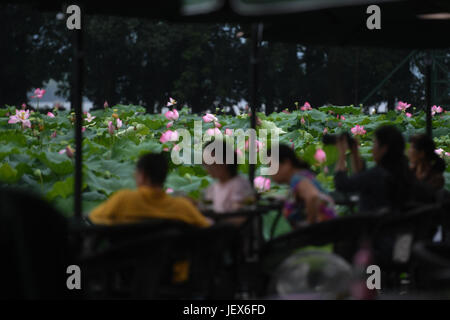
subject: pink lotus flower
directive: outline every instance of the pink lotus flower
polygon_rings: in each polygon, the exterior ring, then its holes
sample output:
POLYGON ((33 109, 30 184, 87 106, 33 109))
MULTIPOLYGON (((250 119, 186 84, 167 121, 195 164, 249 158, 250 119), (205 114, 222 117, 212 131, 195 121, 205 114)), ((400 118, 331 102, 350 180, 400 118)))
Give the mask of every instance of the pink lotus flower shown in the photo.
POLYGON ((254 179, 254 187, 260 192, 262 192, 270 190, 271 185, 271 181, 269 178, 261 177, 263 176, 259 176, 254 179))
POLYGON ((243 155, 243 153, 241 149, 236 149, 236 154, 237 152, 238 157, 242 157, 243 155))
POLYGON ((82 132, 85 132, 86 131, 86 127, 82 127, 82 132))
POLYGON ((214 116, 214 115, 207 113, 206 115, 201 118, 203 119, 205 123, 208 123, 213 121, 217 122, 218 121, 217 117, 214 116))
MULTIPOLYGON (((259 141, 256 139, 255 138, 257 152, 264 147, 264 143, 259 141)), ((248 150, 249 148, 249 141, 248 139, 245 143, 245 150, 248 150)))
POLYGON ((66 147, 66 148, 59 151, 58 153, 61 154, 66 154, 69 158, 73 158, 75 150, 73 149, 69 146, 66 147))
POLYGON ((291 113, 287 110, 289 109, 284 109, 282 112, 286 114, 290 114, 291 113))
POLYGON ((405 113, 406 117, 411 118, 412 116, 412 114, 410 113, 405 113))
POLYGON ((326 160, 326 153, 321 149, 317 149, 315 153, 314 158, 320 163, 318 164, 325 162, 326 160))
POLYGON ((412 104, 408 104, 405 102, 399 101, 397 105, 396 109, 400 111, 406 111, 406 109, 408 109, 411 105, 412 104))
POLYGON ((165 113, 165 117, 169 120, 173 120, 174 121, 178 120, 179 116, 179 114, 177 110, 175 109, 171 110, 173 111, 168 111, 165 113))
POLYGON ((169 99, 169 103, 168 101, 167 106, 171 106, 177 103, 175 99, 174 101, 174 99, 170 97, 169 99))
POLYGON ((114 133, 114 131, 115 129, 112 121, 109 121, 108 124, 108 130, 111 135, 115 134, 114 133))
POLYGON ((434 105, 431 109, 433 117, 436 113, 441 113, 443 112, 443 108, 439 106, 434 105))
POLYGON ((175 191, 171 188, 168 188, 166 191, 167 194, 170 194, 174 192, 175 191))
POLYGON ((366 132, 366 130, 364 130, 364 126, 361 126, 357 125, 351 129, 351 132, 355 135, 364 135, 366 132))
POLYGON ((441 148, 437 149, 435 151, 436 154, 442 157, 443 156, 445 151, 441 148))
POLYGON ((51 136, 51 138, 56 138, 57 134, 57 131, 54 131, 51 136))
POLYGON ((31 122, 27 119, 29 118, 30 112, 29 110, 23 111, 25 110, 20 110, 20 111, 16 109, 16 114, 12 116, 10 116, 8 123, 12 124, 20 122, 22 123, 22 127, 24 128, 26 127, 31 128, 31 122))
POLYGON ((21 106, 22 110, 24 110, 28 107, 27 106, 24 102, 21 106))
POLYGON ((90 113, 86 113, 86 115, 87 115, 85 120, 89 123, 93 121, 93 119, 97 118, 95 116, 91 116, 91 115, 90 113))
POLYGON ((206 129, 206 134, 210 136, 221 135, 221 131, 217 128, 212 128, 207 130, 206 129))
POLYGON ((223 126, 218 122, 214 122, 215 127, 217 128, 221 128, 223 126))
POLYGON ((179 145, 177 143, 173 148, 174 151, 179 152, 181 149, 179 145))
POLYGON ((326 128, 324 128, 323 133, 324 135, 328 133, 328 129, 326 128))
POLYGON ((74 156, 74 152, 76 151, 69 146, 67 146, 66 149, 66 153, 69 158, 73 158, 74 156))
POLYGON ((52 112, 48 112, 47 115, 48 116, 51 118, 55 118, 55 116, 52 112))
POLYGON ((302 117, 300 122, 301 122, 302 125, 306 124, 305 123, 305 121, 303 117, 302 117))
POLYGON ((226 128, 225 131, 225 135, 230 136, 234 135, 233 134, 233 130, 228 128, 226 128))
POLYGON ((167 148, 163 148, 164 153, 165 152, 169 152, 169 148, 165 147, 167 148))
POLYGON ((167 130, 167 131, 163 133, 160 139, 161 144, 162 143, 165 143, 171 141, 176 141, 179 139, 179 135, 177 131, 175 131, 167 130))
POLYGON ((121 128, 123 123, 122 122, 118 117, 116 121, 117 125, 116 123, 117 129, 121 128))
POLYGON ((45 93, 47 91, 44 89, 41 90, 40 88, 37 88, 34 92, 35 95, 31 97, 33 98, 36 98, 41 99, 45 93))
POLYGON ((341 116, 341 120, 345 120, 347 119, 343 116, 341 116))
POLYGON ((300 108, 302 112, 303 111, 312 110, 312 109, 311 105, 307 102, 305 102, 304 106, 303 106, 300 108))
POLYGON ((105 109, 109 107, 109 105, 107 101, 105 101, 103 106, 104 106, 105 109))
POLYGON ((166 128, 168 129, 173 126, 173 121, 172 121, 168 123, 167 122, 166 128))

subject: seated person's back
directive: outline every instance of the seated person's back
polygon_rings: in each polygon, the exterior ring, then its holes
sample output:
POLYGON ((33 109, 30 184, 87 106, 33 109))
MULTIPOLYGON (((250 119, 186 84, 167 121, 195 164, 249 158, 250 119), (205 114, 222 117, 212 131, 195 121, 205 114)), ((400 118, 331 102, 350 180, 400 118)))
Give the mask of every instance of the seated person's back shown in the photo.
POLYGON ((168 162, 166 158, 163 154, 146 154, 139 159, 136 169, 136 180, 137 190, 122 190, 115 193, 106 201, 91 212, 89 217, 92 222, 98 224, 110 224, 131 223, 150 218, 167 219, 172 219, 181 221, 201 227, 208 227, 210 223, 196 208, 188 199, 173 197, 166 194, 163 188, 168 169, 168 162))

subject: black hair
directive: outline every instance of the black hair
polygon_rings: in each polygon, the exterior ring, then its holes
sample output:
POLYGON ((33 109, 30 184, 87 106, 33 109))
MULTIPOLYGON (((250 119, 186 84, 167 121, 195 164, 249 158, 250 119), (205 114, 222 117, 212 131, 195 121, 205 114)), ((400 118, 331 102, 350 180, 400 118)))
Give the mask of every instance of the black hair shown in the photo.
POLYGON ((379 166, 380 166, 389 172, 388 185, 388 193, 390 197, 391 203, 394 207, 402 206, 408 199, 412 186, 415 181, 414 176, 408 165, 408 160, 405 154, 405 142, 402 134, 396 127, 389 125, 385 125, 376 129, 375 136, 379 145, 387 147, 386 153, 385 153, 380 161, 379 166))
POLYGON ((301 169, 305 169, 310 170, 310 167, 308 163, 298 157, 295 152, 292 148, 284 144, 280 144, 279 147, 279 163, 281 163, 287 160, 288 161, 296 168, 301 169))
POLYGON ((161 186, 164 184, 168 171, 169 166, 167 156, 161 153, 158 154, 154 153, 150 153, 142 156, 139 159, 136 166, 137 170, 141 172, 150 179, 151 183, 157 185, 161 186))
POLYGON ((380 162, 380 165, 389 171, 393 172, 400 167, 407 167, 407 160, 406 156, 404 152, 405 148, 405 142, 403 137, 400 131, 396 127, 389 125, 385 125, 387 126, 382 126, 376 129, 375 136, 380 146, 388 147, 380 162))
MULTIPOLYGON (((219 141, 219 143, 222 143, 222 151, 223 149, 222 155, 222 159, 217 160, 221 160, 222 164, 226 165, 226 168, 231 178, 237 176, 238 172, 238 160, 237 153, 233 148, 233 159, 232 163, 227 163, 226 158, 227 160, 227 155, 228 151, 232 149, 230 144, 229 144, 224 140, 220 141, 222 142, 219 141)), ((215 143, 215 139, 214 139, 205 144, 204 147, 205 148, 213 143, 215 143)), ((215 153, 213 157, 216 157, 215 153)))
POLYGON ((432 138, 425 134, 418 134, 410 137, 409 142, 414 145, 414 149, 420 152, 422 151, 424 152, 425 160, 429 165, 432 171, 437 172, 444 172, 445 170, 446 164, 444 160, 436 154, 435 149, 436 151, 436 146, 432 138))

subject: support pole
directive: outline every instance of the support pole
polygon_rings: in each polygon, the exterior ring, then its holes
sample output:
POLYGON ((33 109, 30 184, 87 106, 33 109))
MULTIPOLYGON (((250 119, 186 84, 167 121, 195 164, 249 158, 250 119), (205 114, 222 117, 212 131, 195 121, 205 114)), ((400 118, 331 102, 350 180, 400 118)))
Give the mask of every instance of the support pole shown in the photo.
MULTIPOLYGON (((261 23, 254 23, 252 26, 251 40, 250 77, 250 92, 251 128, 256 130, 256 113, 259 108, 258 90, 259 78, 260 56, 260 45, 262 40, 263 24, 261 23)), ((261 216, 257 214, 258 215, 253 216, 249 235, 249 239, 251 242, 249 255, 247 258, 247 262, 254 262, 258 260, 258 253, 260 249, 262 228, 261 223, 261 216)), ((256 149, 256 135, 250 134, 249 149, 250 153, 254 152, 256 149)), ((255 176, 256 165, 251 163, 249 165, 249 179, 252 186, 255 176)), ((250 155, 250 160, 253 157, 250 155)))
POLYGON ((71 104, 73 107, 75 114, 75 173, 74 196, 74 210, 75 218, 80 219, 82 218, 82 198, 81 194, 82 190, 82 113, 82 98, 84 58, 83 45, 83 24, 80 30, 73 30, 73 42, 74 54, 73 61, 72 98, 71 104))
MULTIPOLYGON (((259 75, 260 53, 260 46, 262 38, 263 27, 263 23, 253 23, 252 26, 251 40, 250 75, 250 105, 251 115, 250 119, 251 123, 251 128, 256 130, 256 113, 258 110, 258 89, 259 75)), ((255 176, 255 164, 249 164, 249 179, 252 186, 255 176)), ((248 150, 252 150, 252 148, 256 143, 254 141, 249 143, 250 149, 248 150)))
POLYGON ((432 52, 427 52, 426 55, 426 91, 426 104, 425 108, 426 116, 426 134, 431 137, 432 137, 432 121, 431 106, 433 103, 432 84, 433 65, 434 61, 432 52))

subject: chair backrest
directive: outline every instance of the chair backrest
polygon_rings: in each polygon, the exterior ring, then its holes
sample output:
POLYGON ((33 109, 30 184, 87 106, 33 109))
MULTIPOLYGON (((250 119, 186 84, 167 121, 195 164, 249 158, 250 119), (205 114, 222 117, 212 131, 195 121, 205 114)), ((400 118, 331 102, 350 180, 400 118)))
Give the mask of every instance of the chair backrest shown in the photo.
MULTIPOLYGON (((227 298, 229 299, 233 297, 235 279, 236 255, 238 251, 238 235, 239 229, 231 224, 219 223, 209 228, 185 232, 177 238, 177 243, 173 246, 171 251, 172 261, 179 261, 185 259, 189 262, 189 276, 187 282, 183 285, 184 289, 184 298, 208 299, 227 298)), ((177 298, 177 295, 172 295, 168 294, 166 298, 177 298)))
POLYGON ((222 275, 220 271, 225 267, 227 258, 232 258, 236 227, 218 224, 209 228, 198 228, 174 221, 150 220, 141 224, 125 225, 110 227, 96 227, 83 233, 109 242, 81 258, 80 262, 85 272, 84 282, 90 298, 130 298, 137 299, 184 298, 212 298, 220 291, 216 289, 222 275), (188 276, 187 280, 181 283, 173 283, 173 270, 175 263, 184 262, 187 269, 188 276))
POLYGON ((365 215, 353 215, 334 219, 298 228, 288 233, 267 242, 262 249, 261 253, 262 259, 262 268, 269 273, 285 259, 292 254, 295 250, 311 246, 321 246, 331 244, 335 244, 343 242, 354 242, 368 237, 371 233, 376 221, 380 219, 379 215, 371 214, 365 215))

